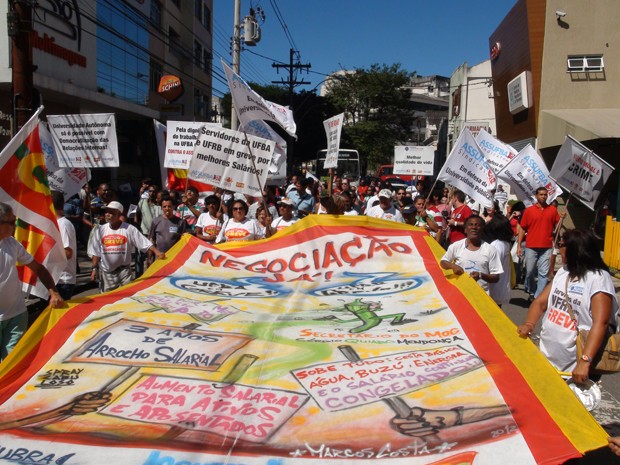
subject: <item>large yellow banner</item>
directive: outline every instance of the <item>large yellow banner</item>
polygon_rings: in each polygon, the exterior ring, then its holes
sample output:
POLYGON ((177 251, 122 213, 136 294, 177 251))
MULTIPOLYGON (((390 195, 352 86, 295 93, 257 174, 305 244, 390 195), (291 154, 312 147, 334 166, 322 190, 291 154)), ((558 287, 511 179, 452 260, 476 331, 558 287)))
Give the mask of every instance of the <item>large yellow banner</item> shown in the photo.
POLYGON ((407 226, 364 217, 309 216, 267 240, 212 247, 188 235, 141 279, 116 291, 72 304, 70 309, 48 310, 0 368, 0 463, 37 463, 34 458, 50 457, 47 463, 78 464, 301 464, 375 461, 392 464, 556 464, 606 444, 606 435, 530 341, 518 338, 513 324, 471 278, 446 274, 437 263, 442 250, 424 231, 407 226))

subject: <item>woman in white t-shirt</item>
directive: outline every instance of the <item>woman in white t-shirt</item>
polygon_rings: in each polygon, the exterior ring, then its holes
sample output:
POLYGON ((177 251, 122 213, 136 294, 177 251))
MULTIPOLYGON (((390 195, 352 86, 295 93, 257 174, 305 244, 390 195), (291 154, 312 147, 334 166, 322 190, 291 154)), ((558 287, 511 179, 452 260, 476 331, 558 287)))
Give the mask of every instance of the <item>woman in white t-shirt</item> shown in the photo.
POLYGON ((256 220, 247 217, 247 213, 249 208, 246 202, 242 200, 234 200, 230 206, 231 217, 225 222, 216 239, 216 243, 236 241, 250 241, 264 238, 264 235, 259 224, 256 220))
POLYGON ((560 372, 571 372, 573 382, 583 383, 588 379, 592 361, 605 339, 608 325, 617 326, 618 304, 614 286, 607 267, 600 256, 598 244, 592 233, 586 230, 574 229, 565 232, 558 244, 564 267, 557 272, 553 280, 531 304, 524 324, 518 327, 518 332, 521 337, 527 337, 532 331, 539 319, 543 318, 540 336, 540 350, 560 372), (581 358, 577 359, 577 329, 590 330, 581 358), (569 304, 576 319, 576 325, 571 319, 568 308, 569 304))

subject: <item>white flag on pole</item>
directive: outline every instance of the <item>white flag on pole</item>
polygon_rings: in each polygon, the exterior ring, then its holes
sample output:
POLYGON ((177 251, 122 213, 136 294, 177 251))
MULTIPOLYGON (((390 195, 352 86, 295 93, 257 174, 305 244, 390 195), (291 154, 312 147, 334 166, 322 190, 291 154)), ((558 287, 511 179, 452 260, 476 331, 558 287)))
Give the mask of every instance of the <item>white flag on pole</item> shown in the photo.
POLYGON ((438 180, 446 182, 458 188, 484 207, 489 208, 493 206, 493 195, 492 191, 496 186, 496 177, 487 163, 485 158, 469 130, 465 128, 461 133, 438 176, 438 180))
POLYGON ((591 209, 594 210, 594 206, 603 188, 614 168, 599 157, 592 151, 570 136, 567 136, 557 155, 551 170, 550 175, 559 185, 591 209))
POLYGON ((544 162, 539 154, 530 144, 518 153, 498 174, 498 177, 506 182, 510 185, 518 199, 529 205, 533 204, 532 199, 537 189, 544 186, 548 192, 548 198, 547 202, 550 203, 564 191, 551 179, 549 172, 544 162))
POLYGON ((241 124, 245 125, 254 120, 261 120, 274 122, 280 126, 290 135, 295 137, 296 127, 291 110, 286 107, 267 101, 251 89, 249 85, 227 65, 223 60, 222 63, 227 79, 235 109, 241 124))

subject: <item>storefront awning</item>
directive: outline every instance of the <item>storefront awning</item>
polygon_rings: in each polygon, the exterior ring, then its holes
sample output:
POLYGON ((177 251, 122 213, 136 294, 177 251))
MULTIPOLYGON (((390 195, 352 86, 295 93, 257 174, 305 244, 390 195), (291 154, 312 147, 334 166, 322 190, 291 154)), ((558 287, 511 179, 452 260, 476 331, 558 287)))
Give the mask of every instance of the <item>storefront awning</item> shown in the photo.
POLYGON ((564 141, 567 134, 580 141, 602 138, 611 138, 620 137, 620 108, 609 108, 607 109, 576 109, 542 110, 538 130, 538 149, 561 145, 564 141))

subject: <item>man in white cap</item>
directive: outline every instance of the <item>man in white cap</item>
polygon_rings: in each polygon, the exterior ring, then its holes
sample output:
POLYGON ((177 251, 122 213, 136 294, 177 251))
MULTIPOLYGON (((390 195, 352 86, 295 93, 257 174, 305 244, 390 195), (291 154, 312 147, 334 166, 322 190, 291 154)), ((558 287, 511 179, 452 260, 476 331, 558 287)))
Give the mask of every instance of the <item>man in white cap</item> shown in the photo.
POLYGON ((165 258, 165 254, 161 252, 134 226, 122 221, 123 205, 119 202, 113 201, 104 206, 106 223, 97 227, 93 234, 93 250, 91 280, 96 280, 99 271, 101 292, 107 292, 129 283, 132 279, 131 261, 132 263, 132 248, 135 247, 143 252, 151 251, 159 260, 165 258))
POLYGON ((378 195, 379 199, 379 204, 375 206, 368 208, 365 214, 370 217, 378 218, 390 221, 404 223, 404 219, 400 211, 392 204, 392 191, 388 189, 381 189, 378 195))
POLYGON ((300 219, 294 215, 294 203, 291 199, 287 198, 282 198, 277 204, 280 216, 272 221, 271 226, 273 233, 282 230, 298 221, 300 219))

